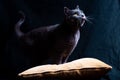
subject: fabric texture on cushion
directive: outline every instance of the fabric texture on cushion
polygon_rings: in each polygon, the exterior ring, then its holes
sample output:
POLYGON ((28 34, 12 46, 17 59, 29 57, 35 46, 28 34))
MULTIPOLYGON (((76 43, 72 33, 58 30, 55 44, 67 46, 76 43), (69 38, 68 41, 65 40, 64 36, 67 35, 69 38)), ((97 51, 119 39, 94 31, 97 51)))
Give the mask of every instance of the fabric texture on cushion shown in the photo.
POLYGON ((97 59, 93 58, 80 58, 82 59, 75 60, 67 63, 61 64, 55 65, 57 64, 49 64, 37 66, 24 71, 18 75, 21 77, 26 78, 40 78, 49 77, 53 77, 53 78, 55 77, 60 78, 75 77, 75 76, 79 78, 84 78, 82 79, 90 77, 91 78, 96 78, 100 77, 104 75, 113 68, 109 65, 97 59))

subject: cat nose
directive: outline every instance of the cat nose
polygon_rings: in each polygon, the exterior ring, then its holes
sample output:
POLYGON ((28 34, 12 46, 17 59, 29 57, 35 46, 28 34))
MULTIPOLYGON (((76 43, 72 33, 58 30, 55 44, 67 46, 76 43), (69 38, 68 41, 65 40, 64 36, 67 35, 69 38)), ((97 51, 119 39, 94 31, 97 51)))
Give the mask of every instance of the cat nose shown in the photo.
POLYGON ((81 15, 81 17, 84 17, 84 15, 81 15))
POLYGON ((86 16, 85 15, 81 15, 82 19, 86 20, 86 16))

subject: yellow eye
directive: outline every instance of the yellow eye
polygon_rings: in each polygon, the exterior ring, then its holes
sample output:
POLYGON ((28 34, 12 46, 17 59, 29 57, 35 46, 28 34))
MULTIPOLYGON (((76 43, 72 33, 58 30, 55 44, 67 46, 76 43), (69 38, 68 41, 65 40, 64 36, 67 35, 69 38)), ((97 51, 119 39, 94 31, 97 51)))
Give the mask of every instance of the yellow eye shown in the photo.
POLYGON ((78 15, 78 13, 76 11, 74 14, 78 15))
POLYGON ((76 11, 73 16, 78 16, 79 15, 76 11))
POLYGON ((78 14, 74 14, 73 16, 78 16, 78 14))

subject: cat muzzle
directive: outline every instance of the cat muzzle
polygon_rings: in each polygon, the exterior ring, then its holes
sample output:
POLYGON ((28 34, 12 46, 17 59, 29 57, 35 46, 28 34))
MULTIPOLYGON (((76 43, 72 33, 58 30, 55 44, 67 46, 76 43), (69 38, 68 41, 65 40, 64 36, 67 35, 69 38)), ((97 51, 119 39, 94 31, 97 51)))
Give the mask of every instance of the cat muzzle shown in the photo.
POLYGON ((80 26, 82 27, 84 25, 85 21, 85 19, 82 19, 80 22, 80 26))

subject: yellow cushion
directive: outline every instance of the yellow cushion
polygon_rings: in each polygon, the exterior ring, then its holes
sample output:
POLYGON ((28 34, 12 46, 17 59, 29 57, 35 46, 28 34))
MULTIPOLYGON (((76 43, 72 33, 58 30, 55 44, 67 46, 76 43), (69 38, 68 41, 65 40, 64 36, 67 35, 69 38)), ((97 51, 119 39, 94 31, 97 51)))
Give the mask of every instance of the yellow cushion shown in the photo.
POLYGON ((76 77, 74 76, 81 78, 95 78, 100 77, 104 75, 110 70, 113 68, 109 65, 97 59, 93 58, 82 58, 77 60, 76 60, 62 64, 57 65, 55 64, 50 64, 37 66, 24 71, 18 75, 21 77, 26 78, 36 78, 51 77, 59 77, 57 78, 64 77, 62 78, 69 77, 76 77))

